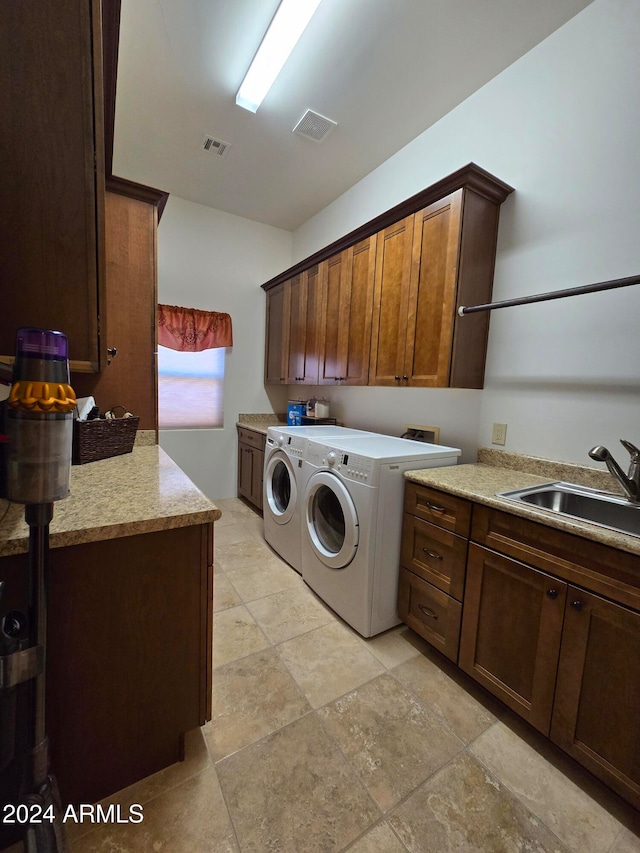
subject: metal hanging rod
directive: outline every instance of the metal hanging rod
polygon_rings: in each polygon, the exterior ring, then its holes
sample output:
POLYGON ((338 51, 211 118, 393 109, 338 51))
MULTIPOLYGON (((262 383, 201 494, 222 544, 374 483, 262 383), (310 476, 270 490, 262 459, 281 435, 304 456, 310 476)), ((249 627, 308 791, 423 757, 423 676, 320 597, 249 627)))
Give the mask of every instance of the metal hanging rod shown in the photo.
POLYGON ((473 306, 460 306, 457 313, 461 316, 468 314, 533 303, 546 301, 619 288, 640 284, 640 275, 608 281, 530 296, 506 300, 473 306))

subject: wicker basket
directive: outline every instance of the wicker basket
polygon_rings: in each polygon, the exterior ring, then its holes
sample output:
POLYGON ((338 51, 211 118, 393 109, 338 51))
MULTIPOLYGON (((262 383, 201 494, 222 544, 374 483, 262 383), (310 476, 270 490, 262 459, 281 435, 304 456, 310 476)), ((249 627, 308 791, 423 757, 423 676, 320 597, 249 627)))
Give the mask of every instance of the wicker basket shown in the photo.
MULTIPOLYGON (((72 464, 82 464, 132 452, 140 417, 125 417, 84 421, 74 420, 73 429, 72 464)), ((126 411, 124 407, 116 406, 111 411, 119 409, 126 411)))

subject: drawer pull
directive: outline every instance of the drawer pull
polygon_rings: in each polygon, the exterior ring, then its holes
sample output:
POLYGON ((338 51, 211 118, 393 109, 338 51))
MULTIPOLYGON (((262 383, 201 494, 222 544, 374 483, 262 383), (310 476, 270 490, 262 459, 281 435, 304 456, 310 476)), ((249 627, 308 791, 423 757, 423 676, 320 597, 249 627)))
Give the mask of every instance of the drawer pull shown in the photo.
POLYGON ((430 503, 431 502, 425 501, 425 506, 432 511, 440 513, 442 513, 446 512, 446 508, 445 507, 430 503))
POLYGON ((577 611, 581 611, 583 606, 582 602, 579 600, 575 600, 571 602, 571 606, 577 611))
POLYGON ((555 600, 557 598, 558 594, 557 590, 553 588, 548 590, 547 589, 547 594, 550 598, 555 600))
POLYGON ((422 548, 423 552, 433 559, 442 560, 442 555, 439 554, 435 552, 431 551, 425 547, 422 548))
POLYGON ((437 620, 438 616, 434 611, 427 607, 421 604, 418 604, 418 609, 427 617, 437 620))

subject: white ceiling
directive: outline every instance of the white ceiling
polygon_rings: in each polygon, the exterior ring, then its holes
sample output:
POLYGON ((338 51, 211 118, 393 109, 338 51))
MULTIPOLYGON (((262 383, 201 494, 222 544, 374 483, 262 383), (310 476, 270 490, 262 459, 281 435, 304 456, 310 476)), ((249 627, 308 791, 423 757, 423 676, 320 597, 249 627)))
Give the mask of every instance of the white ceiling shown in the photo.
POLYGON ((234 105, 236 91, 280 0, 122 0, 113 174, 162 189, 183 198, 290 231, 299 226, 589 4, 593 0, 324 0, 256 115, 234 105), (308 107, 339 124, 319 145, 291 132, 308 107), (208 132, 232 145, 224 158, 201 150, 202 135, 208 132))

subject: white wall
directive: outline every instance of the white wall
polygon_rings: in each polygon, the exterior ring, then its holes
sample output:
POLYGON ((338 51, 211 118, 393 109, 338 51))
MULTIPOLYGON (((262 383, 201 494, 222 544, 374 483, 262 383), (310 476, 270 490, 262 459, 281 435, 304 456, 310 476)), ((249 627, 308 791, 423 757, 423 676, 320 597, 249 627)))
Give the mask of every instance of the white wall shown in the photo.
MULTIPOLYGON (((292 258, 299 260, 469 162, 473 161, 516 188, 502 207, 494 291, 497 300, 640 274, 640 97, 640 4, 635 0, 598 0, 295 232, 292 258)), ((465 447, 465 462, 476 444, 490 444, 492 422, 508 423, 506 450, 589 464, 587 449, 602 442, 623 459, 623 452, 616 446, 619 436, 640 443, 640 286, 627 289, 493 312, 491 322, 484 392, 382 389, 325 389, 337 412, 348 423, 397 432, 396 426, 414 421, 443 426, 442 441, 465 447)), ((429 97, 429 81, 425 81, 425 97, 429 97)))
POLYGON ((160 432, 160 444, 200 488, 212 499, 235 496, 237 447, 235 420, 240 412, 286 411, 286 389, 265 390, 263 379, 265 321, 265 297, 259 286, 291 264, 291 233, 225 213, 175 197, 170 196, 158 229, 158 286, 159 302, 230 313, 232 319, 234 344, 226 353, 224 396, 224 428, 217 430, 164 430, 160 432))

